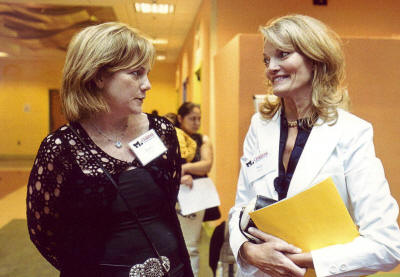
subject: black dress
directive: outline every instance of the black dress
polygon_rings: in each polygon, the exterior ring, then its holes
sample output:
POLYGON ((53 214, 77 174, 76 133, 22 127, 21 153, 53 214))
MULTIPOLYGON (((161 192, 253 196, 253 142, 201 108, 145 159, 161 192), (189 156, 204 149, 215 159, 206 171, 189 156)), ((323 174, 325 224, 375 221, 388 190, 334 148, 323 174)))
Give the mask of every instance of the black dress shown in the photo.
MULTIPOLYGON (((141 168, 137 168, 121 173, 118 184, 121 193, 127 202, 133 204, 129 206, 136 214, 138 219, 153 243, 160 255, 168 257, 171 263, 171 276, 183 276, 183 264, 181 258, 176 254, 179 250, 179 242, 177 238, 174 234, 174 227, 168 211, 168 203, 165 198, 162 190, 154 181, 149 173, 145 170, 141 168)), ((110 221, 109 234, 105 241, 105 250, 103 256, 99 261, 100 266, 101 276, 111 276, 115 277, 120 276, 128 276, 131 265, 140 264, 144 263, 149 257, 157 257, 142 231, 121 197, 118 194, 111 206, 111 212, 112 220, 110 221)))
MULTIPOLYGON (((89 147, 85 147, 68 127, 64 126, 48 136, 43 140, 34 163, 29 180, 27 192, 27 212, 28 230, 32 241, 44 257, 55 267, 60 270, 62 277, 101 276, 107 273, 101 263, 114 263, 118 265, 130 265, 143 262, 144 256, 148 258, 155 256, 149 250, 143 235, 137 232, 137 226, 127 214, 118 198, 117 192, 98 164, 99 161, 115 180, 119 181, 124 195, 129 198, 132 206, 137 207, 140 220, 149 231, 162 254, 174 256, 171 270, 182 268, 184 276, 193 276, 188 255, 175 211, 175 205, 180 183, 181 165, 179 147, 174 127, 164 118, 147 114, 149 121, 149 128, 154 129, 167 148, 167 152, 143 167, 137 160, 127 162, 111 157, 94 143, 79 123, 70 124, 89 147), (156 230, 161 225, 160 232, 165 232, 167 237, 160 237, 156 230), (137 168, 132 171, 127 169, 133 166, 137 168), (142 251, 152 256, 147 257, 142 251), (118 248, 118 252, 113 252, 118 248)), ((114 272, 109 275, 115 277, 119 275, 114 272)))

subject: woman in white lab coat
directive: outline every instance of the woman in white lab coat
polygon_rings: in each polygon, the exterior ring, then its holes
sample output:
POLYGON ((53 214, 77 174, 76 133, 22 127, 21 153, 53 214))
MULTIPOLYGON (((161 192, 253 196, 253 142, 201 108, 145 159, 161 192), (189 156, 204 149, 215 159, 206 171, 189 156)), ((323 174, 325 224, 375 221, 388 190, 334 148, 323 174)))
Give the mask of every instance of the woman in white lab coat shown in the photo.
POLYGON ((373 130, 371 124, 340 108, 346 104, 345 90, 343 86, 344 72, 344 60, 340 40, 334 32, 321 22, 311 17, 300 15, 289 15, 272 20, 260 30, 264 37, 264 59, 270 91, 260 109, 252 118, 249 130, 245 139, 235 205, 230 212, 230 243, 239 266, 241 276, 303 276, 308 268, 313 268, 318 276, 360 276, 393 269, 400 262, 400 234, 397 222, 398 205, 390 193, 381 162, 375 155, 373 140, 373 130), (248 241, 239 229, 239 216, 241 209, 245 206, 257 195, 263 195, 276 200, 281 200, 295 195, 328 178, 332 177, 342 199, 359 230, 360 235, 350 243, 334 245, 309 252, 305 252, 277 237, 253 229, 249 232, 263 241, 260 245, 248 241), (262 170, 253 170, 245 163, 257 157, 263 157, 260 161, 262 170))

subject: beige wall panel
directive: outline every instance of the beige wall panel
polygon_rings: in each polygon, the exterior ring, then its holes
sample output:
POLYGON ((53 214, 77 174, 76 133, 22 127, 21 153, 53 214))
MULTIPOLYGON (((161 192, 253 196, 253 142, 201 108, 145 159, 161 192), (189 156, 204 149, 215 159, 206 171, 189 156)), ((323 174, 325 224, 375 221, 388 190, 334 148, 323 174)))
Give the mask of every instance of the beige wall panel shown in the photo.
POLYGON ((239 118, 239 106, 241 102, 239 88, 239 37, 236 37, 226 45, 214 58, 216 79, 215 80, 215 101, 216 109, 215 114, 216 120, 215 124, 216 128, 215 149, 215 180, 221 201, 221 208, 222 218, 226 219, 230 208, 234 202, 237 178, 237 174, 239 169, 239 128, 238 124, 239 118))
POLYGON ((386 175, 390 185, 392 193, 398 202, 400 201, 400 172, 398 168, 399 164, 398 158, 400 155, 400 113, 399 106, 400 102, 399 98, 400 86, 400 40, 390 39, 355 39, 345 39, 345 49, 347 65, 347 80, 349 93, 352 102, 351 111, 362 118, 372 123, 374 128, 374 141, 377 156, 382 160, 386 175))
POLYGON ((297 0, 274 1, 256 0, 249 1, 235 0, 217 0, 217 6, 218 20, 217 24, 218 44, 218 48, 222 47, 238 33, 256 33, 259 26, 264 24, 271 18, 293 13, 297 13, 309 15, 321 20, 332 27, 340 36, 359 36, 363 37, 385 36, 389 37, 399 35, 400 18, 398 14, 400 10, 400 1, 396 0, 387 0, 383 1, 371 0, 328 0, 328 6, 321 6, 313 5, 311 0, 307 1, 297 0))
POLYGON ((263 45, 261 36, 257 34, 251 35, 245 34, 235 36, 215 57, 215 71, 217 77, 215 81, 216 109, 216 152, 216 183, 221 196, 223 217, 226 218, 230 208, 234 203, 237 181, 240 165, 239 159, 242 154, 243 142, 248 129, 251 117, 254 113, 253 95, 265 92, 264 83, 262 57, 262 53, 263 45))

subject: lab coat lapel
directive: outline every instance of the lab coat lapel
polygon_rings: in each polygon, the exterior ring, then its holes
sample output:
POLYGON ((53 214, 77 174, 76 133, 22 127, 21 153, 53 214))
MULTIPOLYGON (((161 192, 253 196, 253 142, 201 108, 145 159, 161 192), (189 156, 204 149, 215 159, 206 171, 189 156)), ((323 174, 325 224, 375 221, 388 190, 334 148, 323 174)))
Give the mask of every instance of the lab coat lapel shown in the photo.
POLYGON ((276 176, 278 175, 279 155, 279 149, 280 127, 280 110, 278 110, 272 119, 266 121, 262 121, 263 128, 260 128, 261 132, 259 134, 259 154, 267 152, 268 154, 268 172, 272 171, 276 171, 276 176))
POLYGON ((333 151, 338 142, 340 131, 337 124, 331 126, 325 123, 321 124, 323 120, 319 119, 316 126, 313 127, 309 137, 299 160, 290 184, 287 196, 290 197, 310 187, 313 185, 313 181, 319 172, 322 166, 324 166, 327 160, 333 151))

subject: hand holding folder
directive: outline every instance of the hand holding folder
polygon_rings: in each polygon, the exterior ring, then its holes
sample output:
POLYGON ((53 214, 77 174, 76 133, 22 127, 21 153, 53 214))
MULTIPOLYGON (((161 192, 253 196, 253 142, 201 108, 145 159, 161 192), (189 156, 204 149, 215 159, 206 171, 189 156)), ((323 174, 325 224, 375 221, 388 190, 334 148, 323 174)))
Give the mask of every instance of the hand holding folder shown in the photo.
MULTIPOLYGON (((285 199, 266 207, 250 213, 250 216, 259 230, 280 238, 300 248, 305 252, 336 244, 342 244, 350 242, 359 235, 357 228, 351 218, 333 182, 332 178, 328 178, 322 182, 290 198, 285 199)), ((308 272, 308 276, 316 275, 312 272, 308 272)))

